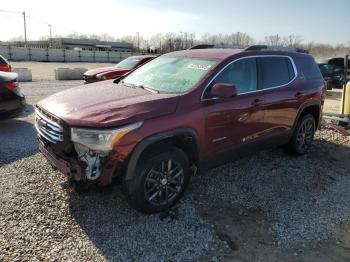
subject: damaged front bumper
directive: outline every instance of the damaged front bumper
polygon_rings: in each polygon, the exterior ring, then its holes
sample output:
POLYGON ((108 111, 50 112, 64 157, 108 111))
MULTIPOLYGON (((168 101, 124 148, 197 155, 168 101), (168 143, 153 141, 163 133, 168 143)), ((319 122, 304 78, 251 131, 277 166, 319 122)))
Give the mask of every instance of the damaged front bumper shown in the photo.
POLYGON ((81 165, 74 161, 67 161, 63 159, 58 156, 43 142, 39 139, 38 140, 38 147, 39 151, 43 154, 50 164, 56 169, 70 178, 71 178, 77 181, 80 181, 85 179, 85 168, 81 166, 81 165))
POLYGON ((94 164, 99 164, 96 166, 99 170, 99 174, 98 178, 90 179, 91 165, 78 161, 72 157, 68 159, 64 159, 56 154, 48 145, 39 138, 38 145, 39 150, 45 157, 54 169, 58 170, 69 178, 75 181, 92 181, 104 186, 110 185, 112 183, 113 175, 118 166, 118 162, 112 161, 106 161, 102 164, 101 162, 94 164))

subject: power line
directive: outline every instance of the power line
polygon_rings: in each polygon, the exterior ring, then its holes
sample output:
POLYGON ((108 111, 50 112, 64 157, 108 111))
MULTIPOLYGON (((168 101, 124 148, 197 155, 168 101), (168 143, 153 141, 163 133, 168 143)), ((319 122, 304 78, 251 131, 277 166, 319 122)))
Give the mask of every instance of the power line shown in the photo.
POLYGON ((28 16, 26 17, 33 21, 43 24, 60 29, 66 31, 70 31, 70 32, 82 34, 83 33, 81 33, 77 31, 72 29, 68 29, 63 27, 52 24, 48 22, 46 22, 42 20, 35 18, 31 16, 28 16))
MULTIPOLYGON (((26 15, 25 18, 36 22, 39 23, 49 26, 51 30, 51 27, 66 31, 73 33, 78 33, 76 34, 84 35, 84 33, 78 31, 73 29, 70 29, 56 25, 53 24, 31 16, 26 15)), ((23 15, 23 12, 14 11, 12 10, 0 9, 0 12, 2 12, 16 14, 20 14, 22 18, 23 15)))
POLYGON ((10 10, 0 9, 0 12, 13 13, 17 14, 21 14, 21 12, 15 11, 10 10))

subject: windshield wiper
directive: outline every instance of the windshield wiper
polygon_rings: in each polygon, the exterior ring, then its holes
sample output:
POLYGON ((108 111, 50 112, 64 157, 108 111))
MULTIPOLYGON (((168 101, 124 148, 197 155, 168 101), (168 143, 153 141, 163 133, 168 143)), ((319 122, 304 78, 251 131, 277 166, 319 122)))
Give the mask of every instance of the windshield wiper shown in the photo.
POLYGON ((161 93, 157 90, 155 90, 145 86, 141 85, 137 85, 129 83, 124 82, 126 81, 121 81, 122 84, 128 87, 134 88, 138 87, 136 88, 140 88, 148 91, 154 93, 161 93))
POLYGON ((153 93, 158 93, 159 95, 160 91, 152 89, 148 87, 146 87, 142 85, 135 85, 135 86, 143 89, 153 93))

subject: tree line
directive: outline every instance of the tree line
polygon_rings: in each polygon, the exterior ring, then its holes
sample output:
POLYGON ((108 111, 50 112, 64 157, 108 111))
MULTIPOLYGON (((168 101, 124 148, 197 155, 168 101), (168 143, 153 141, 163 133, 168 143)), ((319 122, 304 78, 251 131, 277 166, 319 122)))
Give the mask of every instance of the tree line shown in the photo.
MULTIPOLYGON (((313 42, 305 43, 299 35, 293 34, 285 36, 282 36, 278 34, 265 36, 263 40, 258 41, 245 32, 237 32, 229 34, 210 34, 208 33, 198 37, 193 33, 184 32, 176 33, 170 32, 165 34, 158 33, 148 38, 146 38, 139 34, 127 35, 120 38, 116 38, 107 34, 95 35, 97 34, 85 35, 74 33, 63 37, 80 39, 96 39, 104 41, 127 42, 133 44, 133 52, 146 52, 165 53, 173 51, 187 49, 194 45, 203 44, 211 44, 216 46, 241 48, 245 48, 251 45, 258 44, 264 44, 274 46, 281 46, 295 48, 300 48, 308 50, 316 59, 320 59, 329 57, 342 56, 346 54, 350 54, 350 40, 348 43, 333 45, 322 43, 317 43, 313 42)), ((48 37, 42 37, 41 40, 48 40, 48 37)), ((64 36, 55 36, 56 39, 64 36)))
MULTIPOLYGON (((278 34, 265 36, 263 40, 258 41, 245 32, 237 32, 229 34, 205 34, 199 37, 192 33, 182 32, 178 33, 168 32, 170 33, 162 34, 158 33, 148 38, 145 38, 140 35, 130 35, 119 38, 115 38, 106 34, 101 35, 83 36, 77 36, 84 38, 93 38, 106 41, 119 41, 132 43, 135 52, 144 52, 152 50, 156 51, 158 53, 163 53, 190 48, 192 46, 200 44, 211 44, 219 47, 221 46, 230 47, 245 48, 251 45, 258 44, 264 44, 274 46, 281 46, 295 48, 301 48, 307 50, 317 59, 339 56, 343 56, 346 54, 350 54, 350 40, 348 43, 333 45, 322 43, 311 42, 305 43, 300 35, 293 34, 282 36, 278 34)), ((70 37, 77 37, 74 35, 70 37)))

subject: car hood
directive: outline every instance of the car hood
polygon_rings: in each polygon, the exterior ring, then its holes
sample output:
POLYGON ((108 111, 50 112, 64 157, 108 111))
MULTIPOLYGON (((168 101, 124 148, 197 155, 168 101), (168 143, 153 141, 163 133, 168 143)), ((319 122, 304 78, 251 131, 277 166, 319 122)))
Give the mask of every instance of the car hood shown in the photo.
POLYGON ((84 73, 84 75, 91 76, 103 73, 112 72, 119 72, 121 73, 130 71, 131 69, 124 68, 110 67, 102 67, 104 68, 99 68, 88 70, 88 71, 84 73))
POLYGON ((91 84, 75 87, 55 94, 40 101, 37 105, 42 109, 61 119, 70 125, 75 126, 98 127, 111 127, 165 115, 175 112, 178 102, 179 94, 158 94, 150 92, 141 88, 135 88, 113 83, 113 80, 109 80, 91 84))

